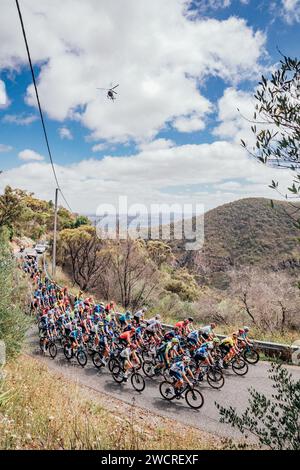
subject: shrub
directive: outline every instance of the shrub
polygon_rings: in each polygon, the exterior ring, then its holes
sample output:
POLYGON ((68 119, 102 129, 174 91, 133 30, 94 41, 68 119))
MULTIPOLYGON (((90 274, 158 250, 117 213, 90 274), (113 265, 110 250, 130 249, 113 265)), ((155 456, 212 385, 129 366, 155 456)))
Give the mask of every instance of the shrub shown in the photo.
POLYGON ((220 422, 227 423, 236 428, 243 434, 248 433, 256 437, 261 445, 269 448, 273 450, 300 450, 300 380, 294 381, 288 370, 280 365, 272 364, 269 373, 270 379, 272 380, 275 391, 270 398, 250 388, 250 393, 249 406, 241 416, 236 413, 235 409, 231 407, 227 409, 217 404, 216 405, 221 415, 220 422))

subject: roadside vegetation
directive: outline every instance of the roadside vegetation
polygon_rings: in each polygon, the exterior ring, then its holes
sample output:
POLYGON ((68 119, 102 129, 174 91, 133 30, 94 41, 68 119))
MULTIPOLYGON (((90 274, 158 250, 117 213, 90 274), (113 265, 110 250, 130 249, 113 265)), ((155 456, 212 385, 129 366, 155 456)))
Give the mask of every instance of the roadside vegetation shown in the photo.
POLYGON ((1 294, 0 299, 0 340, 5 341, 6 351, 6 355, 8 359, 15 357, 21 350, 27 329, 29 325, 29 320, 24 313, 25 306, 27 301, 28 285, 17 268, 17 264, 11 253, 7 239, 7 233, 4 231, 0 232, 0 290, 1 294))
POLYGON ((248 437, 254 436, 261 446, 273 450, 300 450, 300 380, 294 381, 288 370, 279 365, 273 364, 269 371, 269 376, 271 380, 274 391, 271 397, 267 397, 251 388, 250 393, 249 406, 240 416, 233 407, 227 408, 217 404, 220 414, 220 422, 229 424, 234 428, 238 429, 242 434, 248 437))
POLYGON ((119 402, 115 410, 113 402, 110 398, 68 382, 32 358, 21 356, 18 361, 11 362, 6 369, 7 377, 0 391, 0 449, 9 449, 94 450, 143 450, 160 449, 164 450, 195 449, 224 449, 227 445, 225 441, 209 434, 183 425, 175 425, 172 420, 158 417, 131 406, 119 402))

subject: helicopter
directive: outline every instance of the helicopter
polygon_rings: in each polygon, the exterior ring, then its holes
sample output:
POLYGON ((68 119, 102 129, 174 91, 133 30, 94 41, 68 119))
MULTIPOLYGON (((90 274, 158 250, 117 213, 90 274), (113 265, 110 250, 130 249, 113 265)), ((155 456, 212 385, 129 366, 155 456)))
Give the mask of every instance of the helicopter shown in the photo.
POLYGON ((117 98, 113 95, 115 95, 119 94, 115 91, 114 90, 120 85, 118 84, 113 87, 109 88, 96 88, 99 90, 103 90, 107 91, 107 98, 113 101, 117 98))

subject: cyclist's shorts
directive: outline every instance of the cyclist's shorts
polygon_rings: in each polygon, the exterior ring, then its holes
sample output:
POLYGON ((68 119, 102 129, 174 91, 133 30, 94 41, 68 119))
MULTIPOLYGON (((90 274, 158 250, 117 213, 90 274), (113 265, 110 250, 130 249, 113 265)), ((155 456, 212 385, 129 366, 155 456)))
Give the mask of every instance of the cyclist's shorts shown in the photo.
POLYGON ((156 331, 148 330, 146 327, 146 332, 148 335, 153 337, 156 333, 154 332, 156 331))
POLYGON ((206 356, 198 354, 196 354, 194 358, 196 362, 201 362, 205 360, 206 360, 206 356))
POLYGON ((220 347, 220 349, 226 353, 229 353, 231 349, 231 346, 229 345, 221 344, 220 347))
POLYGON ((187 338, 187 342, 192 345, 196 345, 197 343, 197 339, 193 338, 187 338))
POLYGON ((165 353, 163 352, 159 352, 157 355, 158 360, 166 365, 167 365, 166 359, 165 357, 165 353))
POLYGON ((206 340, 208 340, 210 336, 208 333, 204 333, 200 335, 202 336, 202 338, 206 340))
POLYGON ((176 371, 170 370, 169 374, 171 375, 169 376, 176 378, 174 379, 181 380, 182 378, 182 374, 180 374, 180 373, 176 371))
POLYGON ((119 338, 119 341, 120 345, 125 346, 129 345, 128 344, 128 341, 125 339, 119 338))

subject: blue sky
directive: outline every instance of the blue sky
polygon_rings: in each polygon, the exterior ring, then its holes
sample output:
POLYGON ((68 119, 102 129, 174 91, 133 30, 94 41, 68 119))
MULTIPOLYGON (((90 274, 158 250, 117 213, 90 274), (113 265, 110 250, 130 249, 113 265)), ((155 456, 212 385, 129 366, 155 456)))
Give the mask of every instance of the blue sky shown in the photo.
MULTIPOLYGON (((95 213, 100 203, 116 203, 118 195, 126 195, 132 203, 201 203, 206 209, 243 197, 272 196, 267 184, 275 176, 284 186, 289 180, 290 174, 263 168, 249 159, 239 145, 241 138, 251 139, 247 124, 236 111, 237 106, 250 118, 253 110, 253 93, 262 72, 267 75, 280 59, 277 47, 287 55, 300 57, 300 0, 257 1, 251 0, 215 0, 191 1, 177 0, 153 1, 115 0, 111 6, 103 0, 66 0, 63 5, 57 0, 41 0, 38 6, 34 0, 20 0, 27 31, 53 156, 56 164, 59 181, 72 208, 78 212, 95 213), (105 87, 119 83, 117 100, 113 103, 96 87, 105 87)), ((0 126, 1 191, 8 184, 35 192, 40 197, 51 199, 55 188, 38 114, 19 24, 13 2, 2 0, 0 26, 0 126)))

